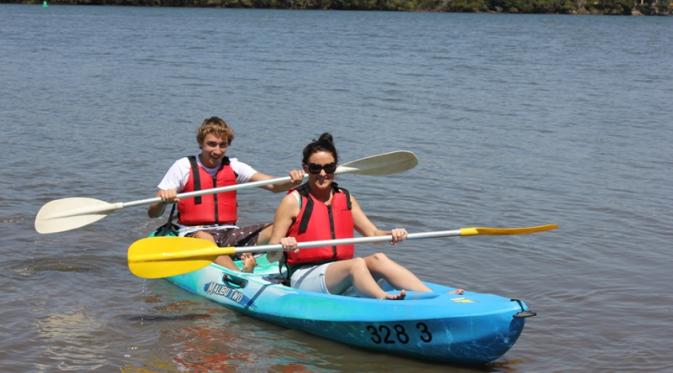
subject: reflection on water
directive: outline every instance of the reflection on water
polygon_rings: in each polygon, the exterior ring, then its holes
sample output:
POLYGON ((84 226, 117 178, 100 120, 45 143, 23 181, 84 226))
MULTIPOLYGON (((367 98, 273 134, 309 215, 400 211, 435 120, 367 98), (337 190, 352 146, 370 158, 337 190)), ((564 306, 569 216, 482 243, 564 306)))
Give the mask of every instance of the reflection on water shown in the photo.
POLYGON ((207 319, 211 317, 210 315, 202 314, 194 314, 172 315, 167 315, 163 314, 157 315, 152 315, 143 314, 139 315, 120 315, 120 318, 129 321, 151 322, 174 321, 191 321, 198 320, 207 319))
POLYGON ((66 314, 52 314, 36 321, 36 325, 40 338, 46 346, 46 358, 60 370, 72 371, 95 370, 107 364, 107 351, 109 346, 99 338, 104 328, 101 321, 89 316, 83 311, 66 314))
POLYGON ((204 326, 195 326, 178 329, 166 336, 175 344, 179 343, 180 347, 173 359, 174 363, 186 371, 235 371, 237 367, 249 366, 254 360, 255 356, 250 350, 252 346, 243 346, 235 333, 222 328, 214 328, 209 325, 204 326))
POLYGON ((43 255, 34 258, 21 260, 11 260, 0 263, 0 276, 10 277, 17 280, 34 280, 48 277, 50 272, 97 273, 104 272, 110 264, 117 264, 120 258, 105 256, 98 256, 86 255, 68 256, 53 256, 43 255))

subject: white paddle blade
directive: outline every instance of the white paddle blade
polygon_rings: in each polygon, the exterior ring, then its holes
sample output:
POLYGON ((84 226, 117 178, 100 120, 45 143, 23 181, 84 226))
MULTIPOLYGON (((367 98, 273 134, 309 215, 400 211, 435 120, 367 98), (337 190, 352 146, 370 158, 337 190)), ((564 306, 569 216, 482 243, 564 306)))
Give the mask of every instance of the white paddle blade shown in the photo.
POLYGON ((414 153, 409 151, 395 151, 393 152, 372 156, 345 163, 338 168, 337 173, 350 173, 374 176, 388 175, 405 171, 417 166, 418 160, 414 153))
POLYGON ((78 228, 95 222, 105 217, 108 213, 121 208, 120 203, 114 204, 92 198, 78 197, 71 197, 52 201, 44 205, 39 211, 35 220, 35 228, 38 233, 44 234, 62 232, 78 228))

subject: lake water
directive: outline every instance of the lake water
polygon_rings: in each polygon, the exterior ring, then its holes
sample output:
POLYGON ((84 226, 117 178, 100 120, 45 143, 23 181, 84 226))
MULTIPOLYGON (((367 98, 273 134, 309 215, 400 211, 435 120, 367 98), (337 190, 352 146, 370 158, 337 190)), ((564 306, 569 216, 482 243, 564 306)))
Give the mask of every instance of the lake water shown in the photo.
MULTIPOLYGON (((0 372, 84 371, 165 372, 190 371, 418 371, 490 372, 591 371, 672 371, 673 340, 672 250, 673 140, 673 48, 669 47, 673 18, 201 9, 0 5, 0 144, 2 148, 0 186, 0 315, 0 372), (383 250, 427 280, 526 300, 538 316, 529 320, 516 346, 492 365, 477 368, 439 365, 354 349, 242 316, 158 280, 144 281, 129 274, 126 265, 126 248, 162 222, 146 218, 144 207, 125 208, 94 224, 68 232, 41 236, 32 229, 36 212, 48 201, 82 195, 112 202, 151 198, 161 176, 176 158, 196 152, 194 130, 204 117, 220 115, 232 124, 238 134, 229 152, 260 170, 280 177, 299 164, 302 145, 326 130, 333 134, 343 161, 399 149, 413 150, 421 160, 414 170, 386 177, 344 175, 341 179, 380 227, 405 226, 410 233, 472 226, 519 226, 558 223, 560 230, 535 235, 411 240, 396 247, 361 246, 360 255, 383 250)), ((257 190, 240 192, 242 224, 269 221, 280 196, 257 190)))

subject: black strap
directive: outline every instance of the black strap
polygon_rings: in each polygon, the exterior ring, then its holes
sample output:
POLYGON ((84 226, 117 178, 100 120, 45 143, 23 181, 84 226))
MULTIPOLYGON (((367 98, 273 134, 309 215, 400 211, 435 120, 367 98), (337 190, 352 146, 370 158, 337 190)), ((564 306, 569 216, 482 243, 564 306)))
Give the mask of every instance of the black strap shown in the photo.
MULTIPOLYGON (((222 169, 225 166, 230 164, 230 160, 227 156, 223 157, 222 162, 219 168, 218 167, 218 171, 222 169)), ((238 176, 236 173, 235 174, 238 176)))
POLYGON ((343 188, 338 188, 338 190, 342 191, 345 195, 347 203, 347 206, 348 210, 352 210, 352 206, 351 201, 350 194, 348 190, 343 188))
POLYGON ((166 223, 172 224, 174 216, 175 216, 176 209, 176 205, 174 202, 172 205, 171 211, 169 215, 168 222, 166 223))
MULTIPOLYGON (((194 190, 196 191, 201 190, 200 175, 196 158, 195 156, 188 156, 189 162, 190 162, 192 175, 194 182, 194 190)), ((202 199, 201 196, 196 196, 194 199, 195 204, 197 205, 202 203, 202 199)))
POLYGON ((163 225, 157 228, 154 234, 156 236, 178 236, 178 232, 179 228, 173 221, 175 214, 176 208, 176 204, 173 204, 169 216, 168 221, 163 225))
POLYGON ((306 207, 305 208, 304 213, 300 222, 299 229, 298 233, 301 234, 305 233, 307 229, 309 221, 311 216, 314 203, 313 204, 313 199, 309 197, 307 197, 306 207))
POLYGON ((282 284, 286 286, 290 286, 290 279, 291 275, 289 266, 287 264, 287 254, 283 251, 282 258, 278 261, 279 265, 279 273, 282 277, 283 269, 284 266, 286 270, 286 275, 283 279, 282 284))

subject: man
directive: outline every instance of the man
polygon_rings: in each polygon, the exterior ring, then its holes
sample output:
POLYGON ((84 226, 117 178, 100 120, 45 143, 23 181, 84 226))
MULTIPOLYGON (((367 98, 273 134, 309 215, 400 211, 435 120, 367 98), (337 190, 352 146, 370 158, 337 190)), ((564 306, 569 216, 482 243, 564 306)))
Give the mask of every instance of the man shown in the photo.
MULTIPOLYGON (((200 155, 180 158, 169 169, 159 184, 157 194, 162 201, 151 205, 148 209, 148 215, 153 218, 161 217, 167 203, 178 203, 178 224, 194 227, 194 231, 187 234, 188 236, 210 240, 221 246, 249 246, 268 242, 272 229, 272 224, 259 224, 240 228, 234 227, 238 219, 236 191, 187 198, 180 200, 176 194, 181 193, 270 179, 274 177, 260 172, 235 158, 226 158, 226 153, 234 138, 234 131, 225 121, 218 117, 212 117, 204 120, 197 132, 197 140, 200 150, 200 155), (230 225, 222 229, 215 229, 214 225, 230 225)), ((291 182, 263 186, 268 190, 275 192, 285 191, 293 185, 297 185, 303 180, 304 174, 303 170, 293 170, 289 173, 291 182)), ((243 255, 243 272, 252 272, 256 264, 253 255, 243 255)), ((216 263, 230 269, 239 270, 229 256, 221 256, 216 259, 216 263)))

